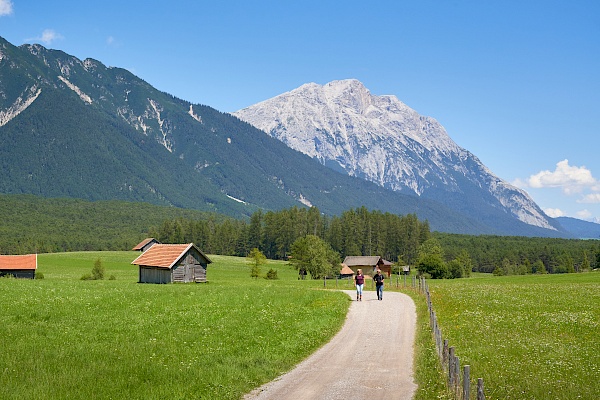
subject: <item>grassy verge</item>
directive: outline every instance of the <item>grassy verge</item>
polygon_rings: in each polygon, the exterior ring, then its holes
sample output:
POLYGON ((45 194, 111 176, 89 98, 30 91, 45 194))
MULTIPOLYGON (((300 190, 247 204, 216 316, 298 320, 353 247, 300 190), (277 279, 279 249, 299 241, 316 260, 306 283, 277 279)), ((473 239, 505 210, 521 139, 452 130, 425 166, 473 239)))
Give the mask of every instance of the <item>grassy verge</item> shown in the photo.
POLYGON ((558 275, 497 277, 444 281, 428 281, 433 303, 444 336, 456 350, 462 365, 470 364, 472 378, 484 377, 486 399, 596 399, 600 393, 600 354, 598 350, 597 337, 600 325, 600 273, 594 273, 558 275))
POLYGON ((297 281, 297 273, 284 264, 272 262, 263 268, 263 276, 269 268, 277 269, 280 280, 251 279, 244 258, 211 256, 214 262, 208 268, 208 284, 179 284, 165 285, 137 284, 137 267, 129 264, 138 254, 130 252, 40 254, 38 272, 44 273, 44 280, 0 279, 0 362, 0 399, 74 398, 181 399, 237 399, 250 390, 288 370, 331 338, 340 329, 350 302, 346 295, 333 291, 313 290, 322 287, 318 281, 297 281), (78 278, 90 271, 98 257, 106 269, 106 276, 114 275, 117 280, 83 281, 78 278))
POLYGON ((417 314, 417 326, 415 340, 414 369, 415 380, 419 386, 416 393, 413 400, 451 399, 446 388, 445 379, 437 354, 429 322, 429 314, 424 296, 420 295, 415 290, 401 290, 411 297, 415 303, 417 314))

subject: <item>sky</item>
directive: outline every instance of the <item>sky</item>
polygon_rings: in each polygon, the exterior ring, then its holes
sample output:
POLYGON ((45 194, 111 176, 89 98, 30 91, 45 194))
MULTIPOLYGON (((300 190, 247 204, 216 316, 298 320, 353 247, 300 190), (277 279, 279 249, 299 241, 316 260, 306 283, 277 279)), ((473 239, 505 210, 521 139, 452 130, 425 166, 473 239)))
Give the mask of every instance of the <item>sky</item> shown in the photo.
POLYGON ((83 59, 92 58, 108 66, 126 68, 158 89, 190 102, 211 106, 223 112, 233 112, 312 82, 324 84, 334 80, 354 78, 359 80, 375 95, 393 95, 421 114, 437 119, 456 143, 478 157, 496 176, 527 191, 536 203, 551 217, 565 216, 600 221, 600 0, 482 0, 301 1, 227 1, 181 0, 173 1, 105 0, 101 2, 58 0, 43 2, 27 0, 0 0, 0 35, 14 45, 38 43, 83 59))

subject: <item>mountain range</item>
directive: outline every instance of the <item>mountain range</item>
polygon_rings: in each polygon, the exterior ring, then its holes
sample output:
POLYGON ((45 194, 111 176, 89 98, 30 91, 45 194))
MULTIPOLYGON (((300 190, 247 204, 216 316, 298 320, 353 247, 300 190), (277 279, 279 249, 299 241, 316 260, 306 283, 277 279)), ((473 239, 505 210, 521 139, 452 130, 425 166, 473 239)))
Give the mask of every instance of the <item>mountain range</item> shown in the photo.
POLYGON ((234 114, 297 150, 314 158, 333 169, 366 179, 388 189, 438 201, 455 210, 491 225, 496 224, 507 214, 529 225, 559 231, 561 226, 546 215, 526 192, 509 184, 496 176, 473 154, 457 145, 434 118, 422 116, 393 96, 375 96, 359 81, 350 79, 330 82, 324 85, 311 83, 239 111, 234 114))
MULTIPOLYGON (((566 236, 570 235, 554 220, 549 219, 522 193, 489 174, 478 177, 488 170, 468 151, 456 151, 449 137, 444 137, 433 119, 417 118, 433 139, 445 140, 449 151, 441 155, 437 146, 419 147, 413 137, 407 160, 422 162, 414 168, 416 186, 403 174, 394 182, 391 164, 373 174, 363 167, 362 158, 370 151, 381 155, 388 142, 386 131, 351 140, 365 147, 353 159, 345 157, 353 151, 342 145, 335 170, 327 166, 334 162, 325 151, 319 156, 291 148, 283 141, 238 118, 205 105, 194 104, 158 90, 125 69, 109 67, 94 59, 80 60, 61 51, 48 49, 38 44, 14 46, 0 37, 0 193, 28 193, 45 197, 67 197, 94 200, 114 199, 145 202, 217 212, 236 217, 245 217, 257 210, 276 210, 293 206, 317 206, 321 212, 332 216, 359 206, 397 214, 415 213, 420 219, 427 219, 433 230, 458 233, 538 236, 566 236), (428 158, 441 165, 434 173, 423 173, 428 158), (442 166, 449 156, 463 161, 452 166, 442 166), (376 135, 380 142, 379 148, 372 145, 376 135), (498 192, 506 193, 502 199, 493 195, 498 192), (452 188, 444 192, 444 184, 452 188)), ((352 102, 369 94, 358 81, 341 81, 361 93, 346 100, 352 102)), ((324 149, 330 144, 324 136, 319 139, 324 149)), ((390 107, 398 107, 389 97, 390 107)), ((320 115, 320 125, 327 115, 320 115)))

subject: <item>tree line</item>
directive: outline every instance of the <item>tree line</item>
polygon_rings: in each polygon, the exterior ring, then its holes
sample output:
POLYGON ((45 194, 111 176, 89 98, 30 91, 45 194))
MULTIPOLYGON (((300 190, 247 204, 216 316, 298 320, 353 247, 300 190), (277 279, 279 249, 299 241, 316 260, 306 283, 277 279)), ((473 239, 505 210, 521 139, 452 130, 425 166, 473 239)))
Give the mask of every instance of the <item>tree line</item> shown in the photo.
POLYGON ((453 259, 459 254, 467 253, 471 257, 473 271, 477 272, 494 273, 498 275, 509 275, 535 273, 560 273, 579 272, 600 268, 600 240, 594 240, 507 236, 477 236, 441 233, 437 232, 432 235, 438 240, 444 250, 446 259, 453 259))
POLYGON ((257 211, 244 220, 235 219, 218 214, 139 203, 114 201, 90 201, 71 199, 47 199, 29 195, 0 195, 0 254, 19 254, 72 251, 129 250, 146 237, 154 237, 164 243, 196 243, 203 251, 214 254, 246 256, 256 247, 269 259, 286 259, 291 255, 293 242, 308 235, 316 236, 327 243, 342 258, 349 255, 378 255, 399 265, 421 266, 422 272, 441 277, 465 277, 470 271, 503 274, 548 273, 576 272, 600 268, 600 241, 594 240, 519 237, 515 236, 478 236, 431 232, 427 221, 420 221, 412 214, 402 216, 359 208, 347 210, 338 216, 323 215, 317 208, 291 208, 278 211, 257 211))
POLYGON ((316 207, 308 208, 291 207, 280 211, 254 212, 248 221, 229 219, 219 221, 211 220, 188 220, 180 218, 164 221, 162 225, 151 228, 148 235, 164 243, 194 242, 207 253, 240 256, 247 256, 252 249, 257 249, 269 259, 286 259, 291 255, 295 242, 310 235, 323 240, 341 258, 352 255, 378 255, 399 265, 410 265, 434 278, 457 278, 469 276, 472 271, 503 275, 537 273, 564 273, 591 270, 600 265, 600 241, 592 240, 495 236, 478 236, 430 232, 428 221, 421 221, 413 214, 401 216, 377 211, 370 211, 363 207, 348 210, 337 216, 330 217, 322 214, 316 207))
POLYGON ((152 227, 147 234, 164 243, 194 242, 207 253, 240 256, 247 256, 252 249, 257 248, 269 259, 288 259, 295 241, 308 235, 313 235, 327 242, 333 250, 343 257, 349 255, 378 255, 392 262, 400 261, 410 263, 416 259, 420 244, 431 236, 428 221, 419 221, 414 213, 403 216, 377 211, 369 211, 364 207, 347 210, 339 216, 330 217, 322 214, 316 207, 306 208, 293 207, 279 211, 258 211, 252 214, 249 220, 227 220, 220 222, 209 220, 187 220, 179 218, 165 221, 159 226, 152 227))

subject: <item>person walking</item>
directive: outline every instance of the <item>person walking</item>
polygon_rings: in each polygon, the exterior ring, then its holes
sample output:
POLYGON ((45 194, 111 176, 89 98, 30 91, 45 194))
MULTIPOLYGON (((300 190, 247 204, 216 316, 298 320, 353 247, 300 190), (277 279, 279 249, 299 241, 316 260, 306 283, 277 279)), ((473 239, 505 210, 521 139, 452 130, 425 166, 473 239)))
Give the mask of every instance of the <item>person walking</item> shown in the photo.
POLYGON ((357 301, 362 301, 362 293, 364 285, 364 280, 365 278, 362 272, 362 269, 358 269, 356 275, 354 279, 357 292, 357 301))
POLYGON ((380 272, 382 271, 378 269, 373 279, 375 281, 378 300, 382 300, 384 284, 384 275, 380 272))

